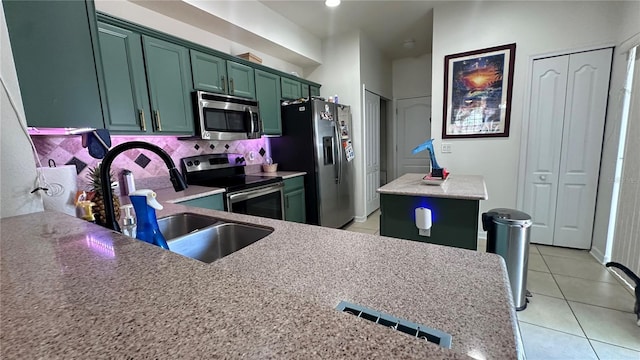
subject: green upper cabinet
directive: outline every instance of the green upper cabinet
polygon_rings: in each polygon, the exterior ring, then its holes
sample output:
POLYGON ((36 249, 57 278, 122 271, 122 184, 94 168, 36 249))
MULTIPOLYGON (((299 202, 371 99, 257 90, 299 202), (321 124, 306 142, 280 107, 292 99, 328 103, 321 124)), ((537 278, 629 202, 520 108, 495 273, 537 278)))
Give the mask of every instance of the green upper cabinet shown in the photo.
POLYGON ((104 127, 104 116, 100 88, 103 79, 99 59, 99 48, 93 46, 97 38, 97 30, 94 5, 92 1, 2 1, 28 126, 45 127, 104 127))
POLYGON ((99 36, 101 56, 105 78, 105 85, 106 105, 109 111, 109 116, 106 120, 107 128, 115 132, 125 132, 130 133, 151 131, 151 119, 141 41, 141 36, 131 31, 99 22, 99 36))
POLYGON ((143 35, 143 45, 146 64, 146 71, 151 103, 151 114, 154 126, 154 131, 158 133, 175 133, 192 134, 194 130, 194 122, 191 102, 192 82, 189 59, 189 50, 184 47, 168 42, 143 35))
POLYGON ((310 96, 314 96, 319 97, 320 95, 320 87, 310 86, 310 96))
POLYGON ((230 61, 227 61, 227 69, 229 89, 228 93, 231 95, 241 97, 255 99, 256 95, 254 73, 254 69, 248 66, 230 61))
POLYGON ((227 94, 227 75, 226 60, 221 58, 190 49, 192 74, 193 78, 193 85, 194 89, 199 90, 217 93, 227 94))
POLYGON ((307 84, 301 84, 301 97, 304 98, 308 98, 309 96, 309 85, 307 84))
POLYGON ((280 99, 281 97, 280 76, 256 69, 255 76, 256 95, 259 103, 260 113, 263 125, 263 133, 267 135, 282 135, 280 99))
POLYGON ((281 78, 282 98, 285 99, 297 99, 301 98, 301 84, 299 81, 288 78, 283 77, 281 78))

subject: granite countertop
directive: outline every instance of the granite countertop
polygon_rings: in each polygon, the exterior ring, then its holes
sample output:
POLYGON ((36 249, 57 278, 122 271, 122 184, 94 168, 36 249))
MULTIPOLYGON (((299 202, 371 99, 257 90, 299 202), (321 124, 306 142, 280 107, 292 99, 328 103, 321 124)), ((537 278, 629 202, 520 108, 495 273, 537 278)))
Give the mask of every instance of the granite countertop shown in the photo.
POLYGON ((425 174, 408 173, 377 189, 380 194, 386 194, 449 198, 473 200, 487 200, 488 196, 483 176, 473 175, 463 175, 453 174, 443 183, 439 185, 428 185, 421 182, 425 174))
POLYGON ((497 255, 281 221, 166 203, 158 217, 186 211, 275 228, 273 234, 212 264, 201 263, 58 212, 46 212, 1 219, 1 253, 0 340, 3 358, 143 357, 148 358, 202 357, 297 358, 421 358, 444 359, 478 358, 509 359, 519 356, 517 324, 504 263, 497 255), (446 349, 335 310, 342 299, 453 334, 452 350, 446 349))
MULTIPOLYGON (((278 171, 274 172, 260 172, 256 175, 275 177, 279 176, 285 179, 306 175, 306 172, 292 171, 278 171)), ((255 174, 250 174, 253 175, 255 174)))
MULTIPOLYGON (((177 192, 172 188, 168 188, 154 189, 157 195, 157 198, 160 202, 177 203, 203 197, 217 194, 221 194, 225 192, 224 188, 207 187, 194 185, 189 185, 185 190, 177 192)), ((120 204, 129 204, 131 199, 127 196, 120 196, 120 204)))

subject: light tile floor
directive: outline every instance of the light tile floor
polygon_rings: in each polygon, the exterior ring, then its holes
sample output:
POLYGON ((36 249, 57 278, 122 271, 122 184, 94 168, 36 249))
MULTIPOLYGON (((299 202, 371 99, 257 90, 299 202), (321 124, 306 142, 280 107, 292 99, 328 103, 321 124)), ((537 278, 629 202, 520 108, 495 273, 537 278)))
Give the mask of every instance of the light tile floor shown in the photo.
MULTIPOLYGON (((532 360, 570 359, 631 360, 640 360, 640 328, 636 324, 636 318, 633 312, 634 297, 630 288, 623 286, 620 281, 586 251, 539 245, 531 245, 529 254, 527 287, 533 295, 526 309, 517 313, 519 325, 527 359, 532 360)), ((369 216, 365 222, 352 222, 344 230, 379 235, 379 210, 369 216)), ((486 249, 485 240, 479 239, 478 247, 480 252, 486 249)))

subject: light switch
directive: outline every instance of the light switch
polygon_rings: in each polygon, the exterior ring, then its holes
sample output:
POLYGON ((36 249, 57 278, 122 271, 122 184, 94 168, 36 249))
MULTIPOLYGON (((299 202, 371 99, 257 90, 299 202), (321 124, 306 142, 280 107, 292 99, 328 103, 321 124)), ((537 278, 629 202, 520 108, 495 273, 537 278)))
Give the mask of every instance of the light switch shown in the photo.
POLYGON ((451 145, 450 143, 442 143, 441 146, 441 152, 444 153, 450 153, 452 152, 451 145))

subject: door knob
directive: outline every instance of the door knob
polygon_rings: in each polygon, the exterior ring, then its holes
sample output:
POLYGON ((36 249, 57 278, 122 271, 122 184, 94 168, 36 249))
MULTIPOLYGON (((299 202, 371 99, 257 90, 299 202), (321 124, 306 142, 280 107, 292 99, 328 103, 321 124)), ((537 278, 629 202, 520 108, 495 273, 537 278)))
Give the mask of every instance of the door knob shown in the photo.
POLYGON ((547 177, 546 175, 541 175, 539 176, 540 180, 545 181, 547 177))

